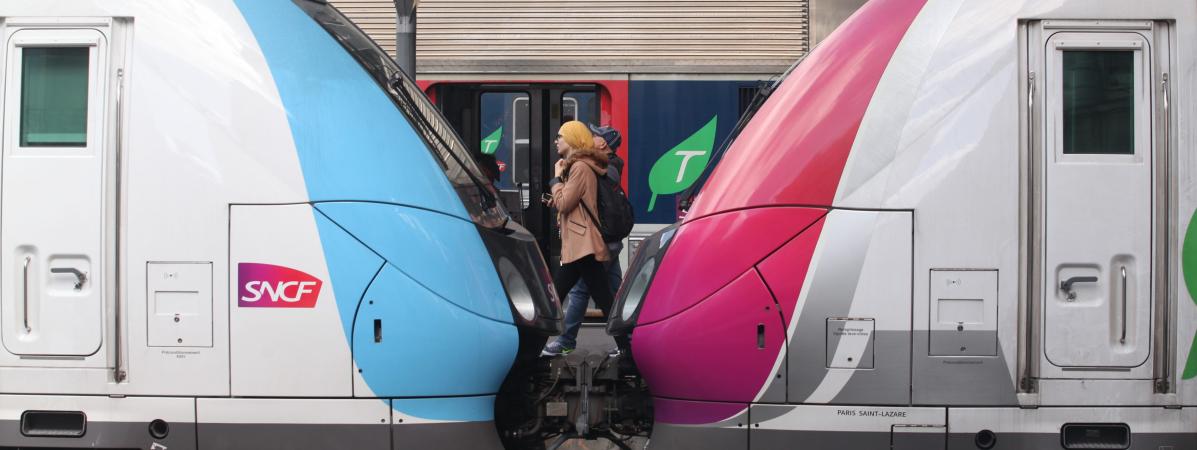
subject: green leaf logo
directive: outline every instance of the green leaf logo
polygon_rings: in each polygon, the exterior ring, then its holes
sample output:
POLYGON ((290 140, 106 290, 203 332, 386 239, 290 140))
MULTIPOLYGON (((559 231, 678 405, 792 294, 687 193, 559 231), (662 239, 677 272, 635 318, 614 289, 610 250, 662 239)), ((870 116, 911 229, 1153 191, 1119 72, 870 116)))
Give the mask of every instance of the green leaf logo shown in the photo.
MULTIPOLYGON (((1186 231, 1182 247, 1182 274, 1192 300, 1197 304, 1197 212, 1195 212, 1186 231)), ((1197 378, 1197 334, 1195 334, 1182 375, 1183 380, 1197 378)))
POLYGON ((493 155, 497 151, 503 132, 503 128, 501 125, 499 128, 483 139, 482 139, 480 148, 483 154, 493 155))
POLYGON ((658 195, 674 194, 682 191, 689 187, 696 181, 708 164, 714 145, 718 117, 716 115, 705 125, 659 158, 654 164, 649 174, 649 186, 653 193, 649 203, 647 211, 652 212, 658 195))

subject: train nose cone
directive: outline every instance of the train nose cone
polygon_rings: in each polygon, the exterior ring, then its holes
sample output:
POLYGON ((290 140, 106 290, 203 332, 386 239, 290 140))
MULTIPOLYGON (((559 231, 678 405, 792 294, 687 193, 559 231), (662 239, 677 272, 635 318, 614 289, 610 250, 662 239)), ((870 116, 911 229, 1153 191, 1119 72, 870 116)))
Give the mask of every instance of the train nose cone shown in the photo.
MULTIPOLYGON (((737 211, 698 219, 681 225, 653 279, 633 333, 633 357, 655 396, 719 402, 750 403, 766 395, 784 395, 784 388, 768 393, 772 378, 784 378, 784 365, 780 365, 786 340, 786 324, 797 298, 789 279, 803 279, 818 233, 817 226, 827 211, 819 208, 781 207, 737 211), (776 284, 787 297, 779 302, 767 281, 770 276, 783 279, 776 284), (780 277, 776 267, 789 267, 780 277)), ((711 423, 727 418, 724 410, 685 411, 684 417, 665 418, 678 408, 661 409, 658 419, 673 423, 711 423)))

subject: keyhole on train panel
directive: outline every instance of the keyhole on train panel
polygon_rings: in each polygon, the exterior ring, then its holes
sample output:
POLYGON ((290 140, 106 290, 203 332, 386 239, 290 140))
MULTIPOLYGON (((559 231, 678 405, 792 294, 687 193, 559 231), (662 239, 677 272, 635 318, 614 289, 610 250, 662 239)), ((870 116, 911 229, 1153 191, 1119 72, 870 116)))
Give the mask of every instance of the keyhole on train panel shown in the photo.
POLYGON ((374 339, 374 343, 380 343, 382 339, 382 323, 381 319, 373 319, 374 339))

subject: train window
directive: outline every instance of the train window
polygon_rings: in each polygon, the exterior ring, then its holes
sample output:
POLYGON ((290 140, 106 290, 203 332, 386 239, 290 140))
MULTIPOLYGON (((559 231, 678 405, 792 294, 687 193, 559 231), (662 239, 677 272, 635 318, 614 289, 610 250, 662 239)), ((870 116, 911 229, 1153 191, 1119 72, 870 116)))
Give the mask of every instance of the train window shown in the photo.
POLYGON ((598 97, 595 92, 568 92, 563 94, 562 99, 563 111, 562 118, 562 122, 573 120, 578 120, 588 124, 599 125, 597 114, 599 110, 598 97))
POLYGON ((567 122, 577 120, 577 116, 578 104, 575 98, 563 98, 563 103, 562 122, 567 122))
POLYGON ((511 179, 518 183, 528 183, 528 170, 515 170, 520 161, 525 161, 529 160, 528 152, 530 148, 530 133, 529 129, 530 115, 530 109, 529 97, 525 94, 515 99, 512 104, 513 114, 511 119, 513 134, 513 139, 511 147, 512 163, 511 179))
POLYGON ((23 47, 21 51, 20 135, 20 147, 86 147, 89 65, 89 47, 23 47))
POLYGON ((743 116, 745 112, 747 112, 753 101, 761 90, 761 87, 757 86, 741 86, 738 90, 738 115, 743 116))
POLYGON ((502 189, 515 189, 514 183, 528 183, 528 171, 525 163, 530 160, 527 154, 530 142, 529 94, 523 92, 485 92, 481 94, 479 113, 479 131, 482 136, 479 147, 481 153, 494 156, 500 168, 498 187, 502 189))
POLYGON ((1063 70, 1063 154, 1134 154, 1134 115, 1135 51, 1064 51, 1062 56, 1063 70))

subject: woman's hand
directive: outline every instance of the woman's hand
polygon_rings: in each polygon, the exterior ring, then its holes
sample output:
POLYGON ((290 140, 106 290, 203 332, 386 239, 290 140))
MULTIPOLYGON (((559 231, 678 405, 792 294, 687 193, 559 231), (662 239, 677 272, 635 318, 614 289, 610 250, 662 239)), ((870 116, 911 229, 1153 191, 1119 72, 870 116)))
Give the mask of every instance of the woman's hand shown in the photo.
POLYGON ((554 174, 555 177, 560 178, 564 172, 566 161, 565 159, 560 159, 555 163, 554 174))

